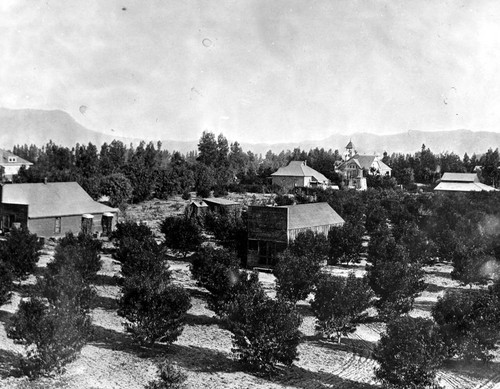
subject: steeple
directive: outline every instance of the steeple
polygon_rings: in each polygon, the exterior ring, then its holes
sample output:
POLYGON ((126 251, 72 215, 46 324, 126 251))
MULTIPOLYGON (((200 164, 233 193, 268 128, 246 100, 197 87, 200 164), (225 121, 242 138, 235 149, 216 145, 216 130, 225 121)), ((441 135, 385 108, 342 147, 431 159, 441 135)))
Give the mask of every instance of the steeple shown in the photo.
POLYGON ((349 143, 346 145, 344 155, 344 160, 346 161, 351 158, 356 154, 356 151, 352 142, 352 139, 350 139, 349 143))

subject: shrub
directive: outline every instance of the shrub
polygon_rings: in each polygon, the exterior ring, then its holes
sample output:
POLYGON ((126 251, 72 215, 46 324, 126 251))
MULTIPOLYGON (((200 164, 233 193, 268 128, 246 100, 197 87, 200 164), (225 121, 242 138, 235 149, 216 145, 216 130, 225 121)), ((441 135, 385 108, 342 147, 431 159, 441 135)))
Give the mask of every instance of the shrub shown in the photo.
POLYGON ((135 240, 142 241, 148 238, 153 238, 153 233, 150 227, 130 221, 124 221, 126 222, 117 223, 114 231, 112 232, 111 239, 117 241, 120 246, 124 238, 134 238, 135 240))
POLYGON ((12 273, 15 277, 23 279, 29 274, 34 272, 40 255, 40 251, 44 245, 39 240, 36 234, 31 234, 27 228, 23 227, 21 228, 12 228, 5 241, 0 242, 0 257, 6 265, 10 267, 12 273))
POLYGON ((95 292, 86 282, 75 268, 69 265, 60 269, 59 274, 51 275, 49 271, 43 279, 39 279, 36 286, 27 300, 21 302, 18 310, 7 327, 7 335, 17 343, 25 345, 27 349, 27 356, 21 360, 21 368, 26 375, 33 377, 48 374, 53 371, 60 372, 65 364, 73 360, 91 335, 91 319, 89 313, 91 302, 95 292))
POLYGON ((321 269, 321 264, 317 257, 309 257, 296 255, 288 249, 278 255, 277 262, 273 272, 276 277, 277 291, 278 295, 294 303, 300 300, 304 300, 312 291, 319 277, 321 269))
POLYGON ((97 239, 95 239, 87 234, 80 233, 76 238, 70 231, 60 242, 55 251, 54 260, 48 264, 47 269, 54 274, 58 273, 62 267, 66 266, 70 262, 80 273, 85 280, 90 281, 95 279, 99 270, 101 269, 102 263, 99 253, 102 248, 102 243, 97 239))
POLYGON ((165 245, 173 250, 182 254, 184 258, 187 256, 188 252, 197 250, 203 241, 201 233, 201 229, 195 221, 186 217, 171 216, 164 219, 160 226, 160 230, 165 236, 165 245))
POLYGON ((149 382, 145 387, 145 389, 181 389, 185 387, 184 382, 186 381, 187 377, 185 373, 173 364, 167 360, 165 360, 158 365, 158 376, 157 380, 149 382))
POLYGON ((289 246, 291 252, 298 256, 304 256, 308 257, 316 262, 320 262, 326 260, 328 256, 329 244, 327 237, 323 234, 314 232, 310 230, 306 230, 308 231, 298 233, 295 239, 289 246))
POLYGON ((375 304, 378 309, 381 317, 389 318, 409 312, 412 309, 415 298, 426 288, 423 279, 424 274, 420 263, 416 262, 411 262, 408 253, 403 246, 395 245, 387 255, 386 259, 378 259, 372 266, 367 266, 368 272, 367 276, 371 287, 379 299, 375 304))
POLYGON ((120 300, 118 314, 128 320, 124 327, 137 340, 142 344, 152 345, 158 341, 169 343, 174 342, 181 334, 185 323, 186 313, 191 306, 189 294, 180 286, 176 286, 157 274, 148 272, 125 278, 122 288, 123 295, 120 300))
POLYGON ((128 243, 124 246, 120 247, 119 252, 123 254, 122 259, 126 257, 126 260, 122 262, 121 273, 123 277, 128 277, 145 273, 150 273, 155 274, 165 280, 170 279, 171 273, 165 255, 160 250, 155 241, 148 243, 143 241, 142 243, 132 239, 127 240, 128 243))
POLYGON ((422 318, 413 318, 405 316, 397 318, 388 324, 386 331, 382 336, 375 349, 373 355, 379 366, 375 371, 376 378, 388 387, 401 388, 439 388, 435 383, 436 373, 444 358, 444 346, 438 328, 431 320, 422 318))
POLYGON ((13 284, 12 274, 6 264, 0 259, 0 306, 8 302, 10 299, 11 292, 13 284))
POLYGON ((243 293, 235 296, 228 313, 229 328, 233 334, 233 351, 241 361, 247 363, 254 369, 268 371, 273 369, 278 362, 288 366, 292 364, 298 357, 297 347, 300 341, 301 335, 299 328, 302 320, 292 304, 284 300, 273 300, 262 294, 255 295, 243 293))
POLYGON ((191 198, 191 193, 188 191, 184 191, 182 194, 182 199, 185 200, 190 200, 191 198))
POLYGON ((335 277, 327 275, 321 278, 317 286, 314 300, 311 301, 311 307, 317 319, 317 329, 329 338, 335 334, 339 343, 342 335, 347 336, 347 334, 355 331, 358 323, 366 317, 365 311, 371 306, 371 301, 374 296, 373 292, 369 286, 366 278, 356 278, 352 271, 347 278, 343 277, 335 277))
POLYGON ((328 237, 329 243, 329 264, 334 265, 338 263, 345 263, 347 264, 352 262, 356 263, 360 261, 360 256, 363 251, 362 241, 363 241, 364 228, 362 224, 358 222, 357 223, 348 221, 342 227, 334 227, 330 229, 328 237))
POLYGON ((478 359, 486 361, 493 358, 489 351, 497 349, 496 343, 500 340, 500 299, 493 294, 485 291, 448 291, 433 307, 432 314, 438 325, 443 336, 449 357, 456 357, 468 360, 478 359))
POLYGON ((231 288, 238 282, 239 276, 239 260, 234 252, 224 249, 216 249, 209 247, 203 247, 195 254, 191 267, 191 272, 194 279, 198 281, 198 285, 207 289, 211 294, 208 304, 209 309, 212 309, 218 316, 224 316, 225 312, 224 308, 231 293, 231 288))

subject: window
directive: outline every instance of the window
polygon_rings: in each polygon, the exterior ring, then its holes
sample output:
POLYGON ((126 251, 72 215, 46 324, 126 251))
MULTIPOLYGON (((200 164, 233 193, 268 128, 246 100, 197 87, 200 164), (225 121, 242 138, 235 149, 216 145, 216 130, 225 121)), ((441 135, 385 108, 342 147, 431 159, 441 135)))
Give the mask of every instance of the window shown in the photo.
POLYGON ((55 224, 54 233, 56 234, 60 234, 61 232, 61 219, 60 217, 56 217, 55 220, 55 224))
POLYGON ((8 157, 8 162, 15 162, 17 161, 17 157, 11 156, 8 157))

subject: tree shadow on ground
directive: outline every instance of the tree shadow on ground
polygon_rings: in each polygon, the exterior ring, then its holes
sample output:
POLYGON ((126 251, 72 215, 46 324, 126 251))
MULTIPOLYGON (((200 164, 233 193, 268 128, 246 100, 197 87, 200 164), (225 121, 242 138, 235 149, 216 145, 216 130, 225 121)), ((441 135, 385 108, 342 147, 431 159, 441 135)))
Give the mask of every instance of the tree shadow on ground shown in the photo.
POLYGON ((341 343, 316 336, 315 338, 311 337, 307 338, 307 340, 317 347, 318 347, 333 351, 342 351, 360 356, 366 358, 372 358, 372 352, 376 344, 376 343, 360 339, 356 339, 344 337, 341 338, 341 343))
POLYGON ((118 277, 104 274, 97 274, 95 279, 93 280, 92 284, 96 285, 97 286, 118 286, 120 282, 118 277))
POLYGON ((223 325, 223 323, 220 319, 215 316, 189 314, 189 312, 186 316, 186 324, 191 325, 202 325, 206 326, 213 325, 223 325))
POLYGON ((371 389, 380 388, 376 385, 359 382, 340 377, 334 374, 322 371, 311 371, 294 365, 292 368, 286 370, 281 374, 276 375, 269 377, 269 381, 280 384, 297 388, 310 389, 310 388, 321 389, 334 388, 371 389))
POLYGON ((413 309, 417 309, 428 312, 431 312, 432 308, 435 306, 436 302, 434 301, 429 301, 423 300, 425 301, 415 301, 413 307, 413 309))
POLYGON ((198 298, 204 301, 208 301, 206 300, 210 297, 210 293, 207 290, 196 287, 185 286, 185 289, 190 295, 192 297, 198 298))
POLYGON ((126 334, 121 333, 98 326, 94 326, 95 332, 94 339, 91 344, 113 350, 118 350, 128 352, 142 358, 162 358, 166 357, 180 367, 191 372, 216 373, 220 372, 225 373, 244 372, 267 381, 297 388, 309 389, 313 387, 319 389, 325 389, 335 387, 361 389, 374 389, 376 386, 345 379, 327 372, 314 372, 295 366, 288 368, 279 368, 271 374, 265 375, 250 370, 242 363, 236 360, 234 356, 230 353, 197 346, 173 344, 169 345, 163 344, 157 344, 151 348, 142 347, 134 343, 131 337, 126 334))
POLYGON ((7 324, 11 319, 13 315, 13 313, 1 310, 0 311, 0 322, 7 324))
POLYGON ((118 309, 118 300, 114 298, 110 297, 101 296, 97 295, 93 300, 92 305, 92 309, 98 308, 102 308, 106 310, 114 310, 118 309))
POLYGON ((22 355, 18 353, 12 351, 0 349, 0 378, 5 378, 13 376, 16 377, 20 375, 19 368, 18 369, 20 359, 22 355))
POLYGON ((451 374, 463 374, 478 379, 484 379, 488 376, 495 375, 500 372, 500 362, 467 361, 463 360, 446 360, 440 370, 445 371, 451 374))

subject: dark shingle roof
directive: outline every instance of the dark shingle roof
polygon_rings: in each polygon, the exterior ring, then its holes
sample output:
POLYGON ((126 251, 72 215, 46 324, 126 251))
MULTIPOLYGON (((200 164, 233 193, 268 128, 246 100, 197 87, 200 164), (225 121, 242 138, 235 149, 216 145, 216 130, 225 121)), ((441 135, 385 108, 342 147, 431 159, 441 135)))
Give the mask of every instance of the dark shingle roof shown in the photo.
POLYGON ((118 210, 107 206, 93 200, 77 182, 58 182, 56 183, 35 183, 7 184, 2 187, 2 203, 17 204, 21 204, 28 205, 28 218, 34 218, 76 215, 81 215, 87 213, 96 213, 115 212, 118 210))
POLYGON ((317 171, 306 165, 305 161, 292 161, 285 167, 281 167, 274 173, 270 175, 272 176, 279 177, 283 176, 302 177, 313 177, 316 181, 321 182, 327 182, 328 180, 324 175, 317 171))
POLYGON ((288 216, 289 220, 288 225, 288 229, 310 228, 312 227, 328 225, 341 225, 345 222, 339 214, 327 203, 323 202, 324 203, 316 203, 282 206, 278 208, 288 208, 288 216))

